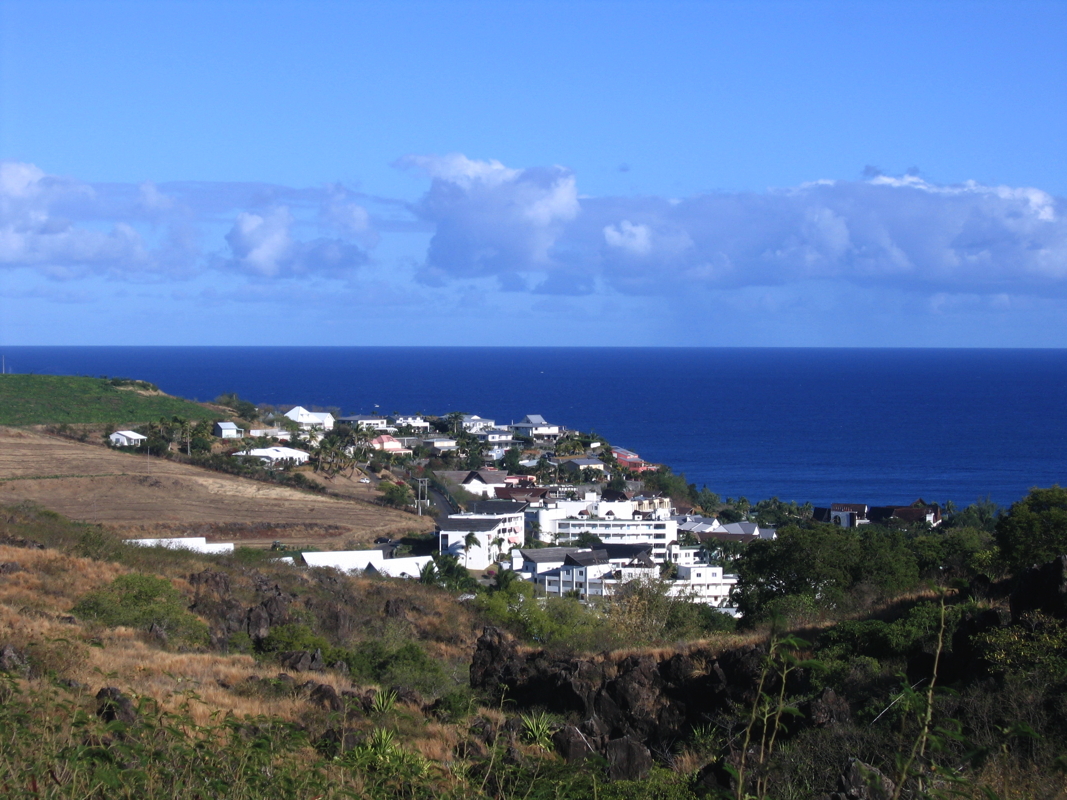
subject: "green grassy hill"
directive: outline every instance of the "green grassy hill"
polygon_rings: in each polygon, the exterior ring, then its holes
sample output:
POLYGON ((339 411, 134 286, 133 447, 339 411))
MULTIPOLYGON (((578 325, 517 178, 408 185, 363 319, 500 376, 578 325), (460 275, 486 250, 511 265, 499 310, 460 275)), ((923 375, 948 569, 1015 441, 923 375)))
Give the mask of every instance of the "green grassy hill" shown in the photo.
POLYGON ((18 374, 0 375, 0 425, 19 425, 77 423, 98 423, 129 424, 152 421, 165 417, 179 416, 195 420, 222 419, 222 414, 197 403, 164 394, 155 394, 159 391, 154 385, 138 381, 84 377, 18 374))

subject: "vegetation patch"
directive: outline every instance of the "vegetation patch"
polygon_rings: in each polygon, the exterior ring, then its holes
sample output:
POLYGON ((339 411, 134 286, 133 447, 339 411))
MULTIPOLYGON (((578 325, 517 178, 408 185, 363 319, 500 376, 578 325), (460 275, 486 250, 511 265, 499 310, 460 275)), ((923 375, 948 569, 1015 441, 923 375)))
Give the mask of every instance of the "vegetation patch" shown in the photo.
POLYGON ((221 418, 222 414, 197 403, 157 392, 156 386, 139 381, 85 377, 18 374, 0 375, 0 425, 73 424, 129 424, 179 416, 196 420, 212 420, 221 418))

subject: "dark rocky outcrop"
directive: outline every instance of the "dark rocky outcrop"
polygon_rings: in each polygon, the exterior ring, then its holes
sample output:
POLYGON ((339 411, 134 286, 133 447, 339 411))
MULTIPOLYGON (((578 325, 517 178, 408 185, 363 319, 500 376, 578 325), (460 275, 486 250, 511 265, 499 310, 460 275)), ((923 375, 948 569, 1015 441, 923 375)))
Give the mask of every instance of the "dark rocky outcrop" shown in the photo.
POLYGON ((17 562, 4 562, 0 564, 0 575, 6 575, 16 573, 22 571, 21 565, 17 562))
POLYGON ((138 719, 138 714, 132 700, 115 687, 104 687, 96 694, 97 706, 97 715, 105 722, 117 721, 129 725, 135 724, 138 719))
POLYGON ((283 667, 297 672, 322 671, 326 668, 321 649, 317 649, 313 652, 309 651, 291 651, 279 653, 279 660, 283 667))

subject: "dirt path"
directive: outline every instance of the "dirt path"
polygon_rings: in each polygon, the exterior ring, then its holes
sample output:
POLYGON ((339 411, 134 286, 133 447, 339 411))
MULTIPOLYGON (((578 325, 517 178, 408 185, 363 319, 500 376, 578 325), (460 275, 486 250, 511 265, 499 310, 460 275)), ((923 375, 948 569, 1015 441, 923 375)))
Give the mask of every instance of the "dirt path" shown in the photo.
POLYGON ((382 508, 356 498, 372 499, 376 494, 371 487, 355 482, 344 487, 345 498, 327 497, 213 472, 166 460, 133 455, 28 430, 0 427, 0 505, 30 500, 74 519, 103 524, 133 536, 203 535, 214 541, 240 541, 247 544, 268 545, 275 540, 333 550, 370 542, 376 537, 432 529, 432 520, 382 508))

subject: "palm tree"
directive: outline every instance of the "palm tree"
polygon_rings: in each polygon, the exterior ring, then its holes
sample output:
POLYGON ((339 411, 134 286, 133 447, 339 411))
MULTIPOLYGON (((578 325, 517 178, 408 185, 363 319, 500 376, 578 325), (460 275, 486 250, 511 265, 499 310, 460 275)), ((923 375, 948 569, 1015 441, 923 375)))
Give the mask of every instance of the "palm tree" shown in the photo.
POLYGON ((471 548, 480 547, 481 542, 476 532, 470 531, 464 536, 464 558, 465 566, 469 566, 469 551, 471 548))

